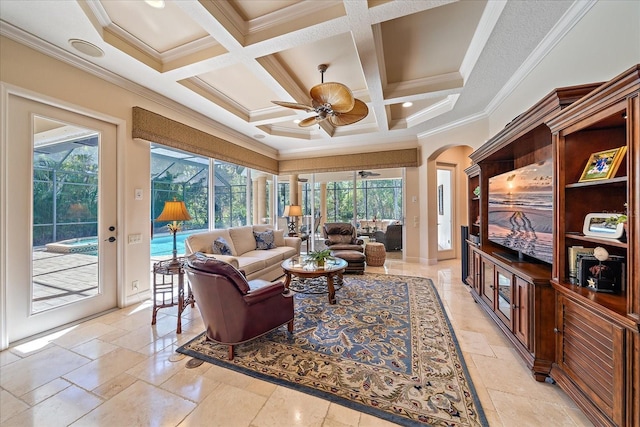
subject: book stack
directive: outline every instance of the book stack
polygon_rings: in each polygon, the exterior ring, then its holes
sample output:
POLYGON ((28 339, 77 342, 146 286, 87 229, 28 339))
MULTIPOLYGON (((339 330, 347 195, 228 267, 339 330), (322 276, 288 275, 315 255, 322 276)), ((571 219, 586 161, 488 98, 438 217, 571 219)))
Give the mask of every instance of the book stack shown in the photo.
POLYGON ((578 254, 592 255, 594 251, 594 248, 586 248, 582 246, 572 246, 568 248, 569 274, 570 283, 577 284, 577 262, 578 254))

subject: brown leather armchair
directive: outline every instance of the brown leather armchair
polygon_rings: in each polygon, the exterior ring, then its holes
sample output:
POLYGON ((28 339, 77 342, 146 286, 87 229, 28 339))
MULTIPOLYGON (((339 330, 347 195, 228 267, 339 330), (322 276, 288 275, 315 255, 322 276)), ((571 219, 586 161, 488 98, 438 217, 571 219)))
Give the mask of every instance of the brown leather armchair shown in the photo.
POLYGON ((323 227, 323 234, 325 238, 325 244, 330 250, 332 256, 338 257, 347 261, 347 266, 344 273, 350 273, 363 274, 365 269, 365 259, 363 241, 362 239, 357 238, 356 229, 351 223, 325 223, 323 227))
POLYGON ((243 274, 233 266, 223 261, 208 257, 200 253, 195 253, 187 257, 184 269, 191 286, 194 297, 206 328, 206 339, 228 345, 228 359, 233 360, 233 346, 254 339, 287 323, 289 332, 293 332, 294 309, 292 296, 284 296, 285 288, 282 282, 273 283, 263 280, 247 281, 243 274))
POLYGON ((356 251, 363 252, 363 246, 364 240, 357 238, 356 229, 351 223, 325 223, 323 227, 323 233, 325 240, 325 245, 332 251, 347 251, 351 250, 356 251))

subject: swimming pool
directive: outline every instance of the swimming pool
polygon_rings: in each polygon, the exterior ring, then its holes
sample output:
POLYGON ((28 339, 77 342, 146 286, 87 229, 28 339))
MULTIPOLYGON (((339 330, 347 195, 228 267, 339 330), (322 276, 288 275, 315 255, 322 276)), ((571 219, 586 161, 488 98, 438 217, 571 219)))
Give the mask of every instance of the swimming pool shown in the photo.
POLYGON ((97 237, 87 237, 83 238, 79 238, 69 239, 53 243, 46 244, 45 247, 48 252, 63 253, 89 253, 97 251, 98 245, 97 237))
MULTIPOLYGON (((172 255, 173 247, 173 236, 169 234, 170 235, 156 235, 151 241, 151 248, 150 252, 151 256, 172 255)), ((192 234, 204 231, 205 230, 195 230, 188 232, 184 232, 176 234, 176 240, 177 256, 184 255, 185 251, 185 247, 184 242, 186 238, 192 234)))
MULTIPOLYGON (((82 238, 70 239, 44 245, 48 252, 66 253, 79 253, 91 255, 97 255, 98 240, 97 237, 86 237, 82 238)), ((157 256, 172 255, 173 247, 173 236, 169 234, 156 235, 151 241, 150 250, 150 256, 157 256)), ((184 241, 190 235, 207 230, 191 230, 193 231, 178 233, 176 236, 176 246, 178 255, 183 255, 185 251, 184 241)))

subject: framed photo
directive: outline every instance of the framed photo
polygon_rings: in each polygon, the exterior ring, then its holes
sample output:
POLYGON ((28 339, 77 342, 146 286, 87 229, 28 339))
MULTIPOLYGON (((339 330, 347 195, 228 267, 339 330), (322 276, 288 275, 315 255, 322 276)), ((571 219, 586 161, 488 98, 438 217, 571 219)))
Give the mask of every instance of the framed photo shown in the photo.
POLYGON ((611 239, 618 239, 623 235, 624 225, 610 220, 617 218, 621 214, 611 213, 590 213, 586 215, 583 226, 583 235, 611 239))
POLYGON ((591 154, 587 163, 579 180, 579 182, 586 182, 598 180, 609 179, 614 176, 626 152, 627 146, 623 146, 617 148, 606 150, 591 154))

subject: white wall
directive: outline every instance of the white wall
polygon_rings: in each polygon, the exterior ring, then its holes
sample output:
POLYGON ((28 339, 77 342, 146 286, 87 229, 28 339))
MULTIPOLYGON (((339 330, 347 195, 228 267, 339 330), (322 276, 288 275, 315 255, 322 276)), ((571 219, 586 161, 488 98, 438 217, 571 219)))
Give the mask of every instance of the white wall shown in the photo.
MULTIPOLYGON (((437 219, 428 214, 437 208, 436 164, 435 158, 447 148, 462 145, 476 149, 518 115, 524 112, 554 89, 560 87, 606 81, 640 62, 640 1, 625 1, 607 0, 596 3, 563 39, 559 41, 499 106, 489 116, 453 129, 421 138, 419 142, 421 148, 420 187, 421 198, 420 221, 423 226, 420 230, 422 244, 420 258, 423 262, 435 263, 437 258, 437 219)), ((467 223, 465 218, 460 224, 467 223)))

